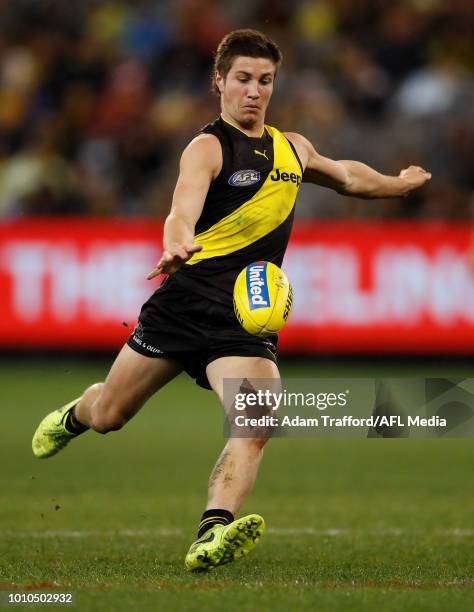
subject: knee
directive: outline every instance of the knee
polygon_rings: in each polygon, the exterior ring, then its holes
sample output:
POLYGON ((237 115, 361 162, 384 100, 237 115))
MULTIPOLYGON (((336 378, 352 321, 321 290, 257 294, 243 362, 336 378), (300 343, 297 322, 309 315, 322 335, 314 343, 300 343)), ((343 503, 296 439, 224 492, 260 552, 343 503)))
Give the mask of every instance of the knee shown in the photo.
POLYGON ((245 448, 246 454, 257 454, 262 453, 265 446, 269 439, 268 437, 258 437, 256 438, 242 438, 238 439, 238 443, 245 448))
POLYGON ((265 437, 261 437, 257 438, 254 438, 250 439, 252 448, 255 449, 256 452, 263 451, 264 448, 266 444, 269 440, 271 438, 265 437))

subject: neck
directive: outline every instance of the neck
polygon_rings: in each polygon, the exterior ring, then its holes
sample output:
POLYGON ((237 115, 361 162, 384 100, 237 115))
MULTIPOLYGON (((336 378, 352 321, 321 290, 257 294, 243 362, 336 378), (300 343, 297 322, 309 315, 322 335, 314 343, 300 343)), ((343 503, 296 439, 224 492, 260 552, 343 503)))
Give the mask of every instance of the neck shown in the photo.
POLYGON ((257 122, 251 126, 242 124, 237 121, 233 118, 222 108, 221 116, 225 121, 241 131, 250 137, 261 137, 264 132, 264 121, 257 122))

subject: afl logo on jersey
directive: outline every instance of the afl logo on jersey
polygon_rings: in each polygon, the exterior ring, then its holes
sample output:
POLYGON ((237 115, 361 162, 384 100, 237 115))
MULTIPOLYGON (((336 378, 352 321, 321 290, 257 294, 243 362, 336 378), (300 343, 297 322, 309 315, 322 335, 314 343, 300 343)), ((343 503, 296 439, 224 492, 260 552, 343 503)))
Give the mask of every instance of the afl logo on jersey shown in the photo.
POLYGON ((229 185, 237 187, 244 187, 252 185, 260 181, 260 172, 250 169, 236 171, 236 172, 231 175, 228 181, 229 185))

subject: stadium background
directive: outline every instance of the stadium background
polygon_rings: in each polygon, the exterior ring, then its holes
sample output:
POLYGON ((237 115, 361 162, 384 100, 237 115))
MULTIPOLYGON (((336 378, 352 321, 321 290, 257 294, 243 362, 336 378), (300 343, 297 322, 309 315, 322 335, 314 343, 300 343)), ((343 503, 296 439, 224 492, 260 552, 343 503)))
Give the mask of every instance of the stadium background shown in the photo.
POLYGON ((22 0, 0 3, 0 376, 4 426, 2 476, 1 587, 76 590, 80 609, 127 609, 138 601, 141 609, 211 607, 330 609, 465 609, 472 590, 472 441, 279 440, 268 450, 258 487, 245 509, 262 511, 273 530, 252 560, 200 581, 181 573, 182 558, 204 500, 203 483, 222 442, 221 420, 213 398, 182 377, 156 398, 125 430, 104 439, 90 435, 56 459, 40 464, 30 457, 30 437, 41 416, 105 375, 115 350, 122 343, 151 287, 143 278, 160 255, 161 222, 169 207, 180 152, 199 127, 216 117, 217 103, 209 88, 214 47, 225 33, 237 27, 257 27, 274 37, 285 54, 267 123, 305 134, 323 154, 340 159, 359 159, 388 174, 415 163, 433 172, 431 184, 406 199, 368 201, 343 197, 322 188, 303 186, 297 202, 297 223, 285 266, 295 289, 295 313, 282 339, 282 374, 294 377, 415 376, 472 377, 474 283, 470 263, 474 141, 473 8, 470 0, 351 1, 347 0, 281 1, 144 0, 132 2, 22 0))

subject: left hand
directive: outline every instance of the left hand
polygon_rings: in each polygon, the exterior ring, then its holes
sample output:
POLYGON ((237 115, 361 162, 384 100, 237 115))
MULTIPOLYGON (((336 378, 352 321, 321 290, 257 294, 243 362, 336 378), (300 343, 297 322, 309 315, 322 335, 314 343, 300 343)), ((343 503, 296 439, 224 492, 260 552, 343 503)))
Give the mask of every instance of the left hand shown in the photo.
POLYGON ((422 186, 431 179, 431 174, 422 168, 417 166, 411 166, 406 169, 404 169, 400 172, 399 177, 403 181, 405 189, 404 190, 404 195, 408 195, 412 191, 422 186))

